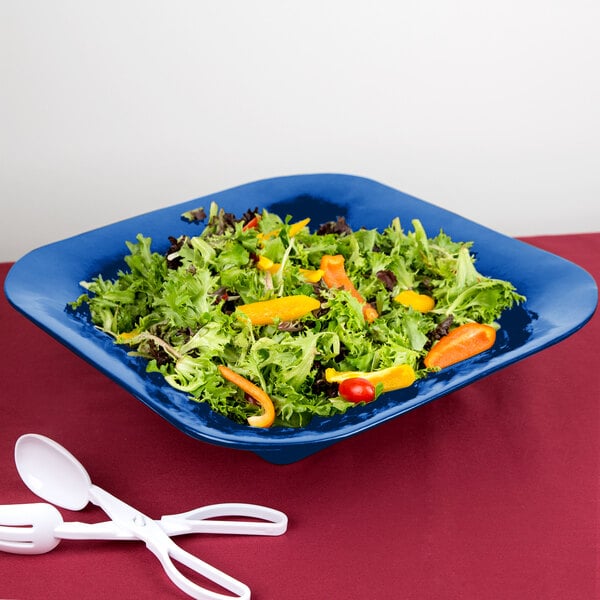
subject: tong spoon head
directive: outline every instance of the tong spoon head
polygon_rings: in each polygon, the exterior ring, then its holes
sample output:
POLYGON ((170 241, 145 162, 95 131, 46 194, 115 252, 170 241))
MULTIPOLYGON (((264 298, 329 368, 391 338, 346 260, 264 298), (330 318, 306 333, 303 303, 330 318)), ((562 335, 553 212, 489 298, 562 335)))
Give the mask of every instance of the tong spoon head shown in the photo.
POLYGON ((20 476, 29 489, 38 496, 51 503, 72 510, 81 510, 89 503, 89 491, 92 485, 90 477, 86 470, 72 454, 59 444, 47 437, 37 434, 25 434, 18 439, 15 446, 15 463, 20 476))

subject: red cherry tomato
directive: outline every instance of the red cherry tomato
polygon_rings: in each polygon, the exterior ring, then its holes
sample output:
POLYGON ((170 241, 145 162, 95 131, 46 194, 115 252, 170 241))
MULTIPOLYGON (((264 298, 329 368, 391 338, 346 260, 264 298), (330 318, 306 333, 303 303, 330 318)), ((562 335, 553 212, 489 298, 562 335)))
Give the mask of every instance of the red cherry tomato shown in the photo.
POLYGON ((356 403, 363 402, 369 402, 375 399, 375 387, 371 382, 364 378, 357 378, 359 377, 346 379, 340 383, 338 392, 345 400, 356 403))

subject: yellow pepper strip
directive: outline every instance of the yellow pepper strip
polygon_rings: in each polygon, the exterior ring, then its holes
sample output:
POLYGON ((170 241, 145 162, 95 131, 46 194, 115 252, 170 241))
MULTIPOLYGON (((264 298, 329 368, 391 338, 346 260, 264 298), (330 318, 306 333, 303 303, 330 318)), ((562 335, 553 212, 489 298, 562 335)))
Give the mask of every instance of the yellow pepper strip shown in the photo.
POLYGON ((300 268, 299 270, 305 281, 312 283, 316 283, 320 281, 323 277, 324 271, 320 269, 312 270, 314 269, 304 269, 300 268))
POLYGON ((368 380, 375 386, 381 382, 383 385, 383 391, 386 392, 408 387, 413 384, 416 378, 414 370, 410 365, 404 364, 370 372, 346 371, 338 371, 332 368, 325 369, 325 377, 328 382, 333 383, 340 383, 346 379, 355 378, 363 378, 368 380))
POLYGON ((268 271, 272 268, 273 264, 274 264, 272 260, 264 256, 260 255, 256 264, 256 265, 259 270, 268 271))
MULTIPOLYGON (((307 226, 311 219, 307 218, 290 225, 289 232, 288 232, 290 237, 293 237, 299 233, 303 228, 307 226)), ((280 234, 280 229, 274 230, 258 234, 259 239, 264 240, 270 239, 271 237, 275 237, 280 234)))
POLYGON ((259 270, 265 271, 274 274, 280 269, 281 265, 280 263, 275 263, 270 259, 266 257, 261 255, 258 259, 256 265, 259 270))
POLYGON ((128 332, 124 332, 117 335, 116 338, 116 342, 119 343, 126 343, 130 341, 142 333, 139 330, 135 329, 128 332))
POLYGON ((219 364, 218 368, 222 376, 227 380, 237 386, 254 399, 263 409, 262 414, 251 416, 247 418, 249 425, 256 427, 261 427, 265 428, 269 427, 273 424, 275 417, 275 411, 273 403, 268 394, 263 390, 244 377, 225 366, 219 364))
POLYGON ((283 322, 296 320, 321 307, 320 302, 315 298, 304 295, 291 295, 269 300, 246 304, 237 307, 237 310, 250 319, 252 325, 266 325, 274 323, 278 319, 283 322))
POLYGON ((311 219, 310 218, 306 218, 291 225, 289 229, 289 237, 293 237, 302 231, 303 228, 307 226, 311 219))
MULTIPOLYGON (((256 264, 256 265, 259 270, 270 272, 271 274, 275 274, 280 269, 281 265, 280 263, 275 263, 267 257, 260 255, 256 264)), ((312 283, 316 283, 321 280, 324 272, 320 269, 315 270, 311 269, 304 269, 300 268, 299 270, 305 281, 312 283)))
POLYGON ((270 271, 273 267, 275 263, 270 259, 266 257, 261 255, 258 259, 256 265, 259 270, 266 271, 270 271))
POLYGON ((431 311, 435 305, 435 300, 430 296, 424 294, 420 294, 412 290, 405 290, 398 294, 394 299, 394 301, 405 306, 410 307, 417 311, 425 313, 431 311))

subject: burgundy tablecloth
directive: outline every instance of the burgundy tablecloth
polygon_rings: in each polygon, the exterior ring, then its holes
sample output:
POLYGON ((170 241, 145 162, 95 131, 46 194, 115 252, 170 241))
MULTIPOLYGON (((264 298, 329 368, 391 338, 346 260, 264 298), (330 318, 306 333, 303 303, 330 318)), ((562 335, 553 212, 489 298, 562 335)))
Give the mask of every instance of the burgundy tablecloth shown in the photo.
MULTIPOLYGON (((600 317, 596 315, 584 328, 566 340, 470 386, 291 465, 275 466, 250 453, 212 446, 187 437, 16 312, 2 296, 0 303, 0 503, 26 503, 38 501, 20 480, 14 466, 13 449, 17 437, 29 431, 48 435, 63 444, 85 464, 95 482, 154 517, 216 502, 253 502, 277 508, 289 514, 289 531, 281 537, 247 537, 228 535, 195 535, 177 539, 186 548, 250 586, 254 600, 350 599, 588 600, 599 598, 600 317)), ((141 542, 64 542, 46 555, 22 556, 0 553, 0 599, 32 599, 184 598, 141 542)), ((526 241, 576 262, 600 280, 600 234, 530 237, 526 241)), ((105 518, 99 509, 91 506, 78 513, 60 510, 66 519, 92 522, 105 518)), ((10 265, 0 265, 2 279, 10 265)))

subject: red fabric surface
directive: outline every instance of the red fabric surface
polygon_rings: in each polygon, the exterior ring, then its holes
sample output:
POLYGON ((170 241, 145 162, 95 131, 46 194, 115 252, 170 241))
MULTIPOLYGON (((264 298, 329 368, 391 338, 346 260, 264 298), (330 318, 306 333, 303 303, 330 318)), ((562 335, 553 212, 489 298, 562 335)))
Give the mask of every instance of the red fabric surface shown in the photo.
MULTIPOLYGON (((283 510, 290 517, 288 533, 278 538, 204 534, 178 538, 179 544, 250 586, 254 600, 297 600, 326 598, 432 600, 447 599, 510 600, 533 599, 587 600, 599 597, 598 574, 600 415, 599 351, 600 321, 598 314, 581 330, 564 341, 468 387, 293 464, 277 467, 250 453, 212 446, 187 437, 12 309, 2 295, 0 302, 1 378, 0 405, 0 502, 6 504, 39 501, 18 478, 13 459, 14 442, 23 432, 43 433, 59 441, 84 463, 94 482, 154 517, 217 502, 254 502, 283 510)), ((186 598, 165 576, 157 560, 139 542, 65 541, 47 555, 23 556, 0 553, 0 599, 186 598)), ((526 241, 578 263, 600 281, 600 234, 530 237, 526 241)), ((61 511, 66 520, 94 521, 106 518, 98 508, 89 507, 80 512, 61 511)), ((0 265, 2 280, 10 265, 0 265)))

